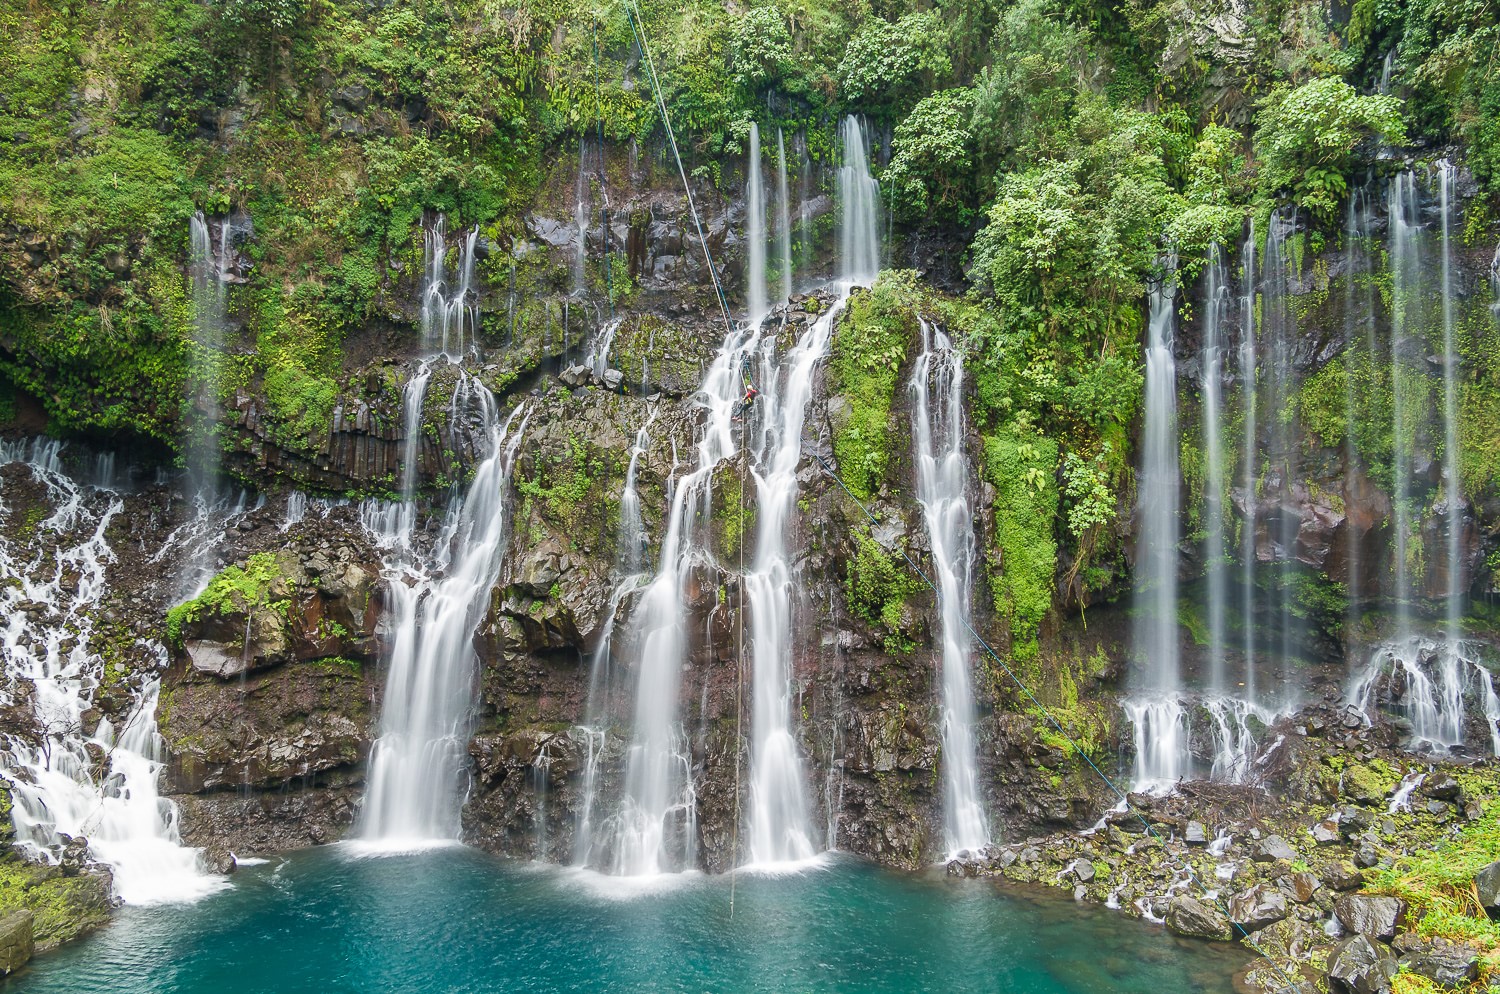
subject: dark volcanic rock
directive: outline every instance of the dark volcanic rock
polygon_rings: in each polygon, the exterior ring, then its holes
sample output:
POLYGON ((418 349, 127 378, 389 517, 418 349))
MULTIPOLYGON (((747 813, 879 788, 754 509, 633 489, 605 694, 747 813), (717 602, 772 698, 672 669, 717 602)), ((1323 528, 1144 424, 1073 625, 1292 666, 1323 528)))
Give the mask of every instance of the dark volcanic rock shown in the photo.
POLYGON ((1216 907, 1189 897, 1179 896, 1172 899, 1165 918, 1168 929, 1179 935, 1217 939, 1229 939, 1231 932, 1230 921, 1216 907))
POLYGON ((1335 913, 1340 923, 1351 933, 1368 936, 1387 942, 1394 938, 1402 914, 1405 908, 1404 902, 1392 897, 1349 894, 1340 897, 1335 904, 1335 913))
POLYGON ((1396 957, 1385 947, 1363 935, 1357 935, 1338 944, 1328 959, 1329 989, 1337 994, 1383 994, 1391 989, 1391 979, 1398 970, 1396 957))

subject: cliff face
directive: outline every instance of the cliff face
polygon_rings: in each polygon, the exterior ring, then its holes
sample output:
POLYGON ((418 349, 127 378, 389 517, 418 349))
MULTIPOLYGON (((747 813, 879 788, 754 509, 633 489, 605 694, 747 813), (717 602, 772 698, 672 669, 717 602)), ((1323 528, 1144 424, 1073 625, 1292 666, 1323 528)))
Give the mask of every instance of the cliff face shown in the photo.
MULTIPOLYGON (((526 236, 503 247, 480 237, 480 358, 466 365, 508 409, 525 404, 530 416, 514 475, 508 553, 474 642, 481 660, 464 831, 472 843, 520 856, 570 861, 592 749, 599 797, 619 794, 637 692, 627 650, 635 593, 615 597, 629 553, 655 565, 671 488, 691 458, 702 416, 693 394, 724 333, 673 177, 614 152, 608 161, 621 190, 608 234, 595 222, 583 234, 592 251, 611 246, 610 278, 631 288, 615 302, 568 285, 576 229, 568 215, 572 166, 559 164, 525 219, 526 236), (635 478, 647 540, 625 551, 618 506, 637 433, 650 426, 635 478), (619 322, 603 375, 580 365, 600 329, 619 322), (613 611, 613 656, 595 661, 613 611)), ((278 427, 260 380, 239 386, 221 416, 225 469, 268 499, 201 526, 214 564, 261 576, 251 591, 214 596, 173 626, 167 620, 179 593, 164 582, 192 553, 168 537, 196 520, 180 483, 134 484, 125 495, 127 530, 165 554, 149 566, 126 555, 110 568, 118 614, 138 637, 170 641, 159 714, 170 758, 164 787, 182 808, 185 839, 214 851, 258 852, 339 838, 352 825, 377 724, 391 632, 382 629, 383 557, 361 519, 359 497, 395 490, 406 440, 401 395, 421 352, 418 277, 411 273, 381 285, 383 314, 347 339, 330 417, 294 438, 278 427), (290 488, 353 496, 295 513, 290 488)), ((939 611, 931 591, 905 578, 902 550, 930 573, 930 550, 917 493, 907 388, 921 343, 914 319, 894 333, 894 390, 880 416, 879 467, 869 479, 874 528, 823 467, 839 470, 842 435, 861 400, 850 385, 821 368, 807 415, 790 547, 795 550, 791 664, 795 722, 812 808, 829 844, 900 866, 923 866, 942 855, 939 611), (885 561, 898 579, 871 597, 861 586, 869 555, 885 561)), ((1342 248, 1305 242, 1288 289, 1297 328, 1289 463, 1261 465, 1253 488, 1232 473, 1226 504, 1232 534, 1252 516, 1257 563, 1295 561, 1318 602, 1309 606, 1307 657, 1284 678, 1291 696, 1323 700, 1341 694, 1346 664, 1383 627, 1377 607, 1392 570, 1390 475, 1378 445, 1365 451, 1330 429, 1382 406, 1378 398, 1350 408, 1326 381, 1388 316, 1386 300, 1351 316, 1352 291, 1373 277, 1349 271, 1342 248), (1361 628, 1346 624, 1346 603, 1367 606, 1361 628)), ((1132 742, 1118 702, 1128 682, 1128 573, 1081 588, 1066 539, 1052 572, 1035 651, 1015 651, 1008 552, 1000 532, 1012 495, 984 470, 993 445, 977 409, 969 414, 975 537, 984 559, 974 595, 975 624, 1005 664, 975 652, 981 790, 1004 838, 1090 824, 1113 800, 1021 694, 1009 666, 1107 769, 1129 770, 1132 742)), ((687 610, 688 655, 679 703, 698 800, 699 860, 714 872, 734 865, 748 787, 749 672, 739 562, 753 552, 757 484, 738 465, 724 465, 702 528, 712 534, 712 557, 693 566, 687 610)), ((435 519, 483 454, 483 439, 447 409, 459 371, 437 364, 418 426, 420 512, 435 519)), ((1184 452, 1201 451, 1202 316, 1196 283, 1182 293, 1176 352, 1184 452)), ((1477 597, 1488 591, 1497 503, 1487 487, 1464 510, 1463 552, 1477 597)), ((708 240, 729 279, 743 265, 742 204, 700 193, 708 240)), ((1488 316, 1487 252, 1476 244, 1458 254, 1456 281, 1466 329, 1488 316)), ((1428 455, 1411 464, 1419 532, 1435 543, 1441 515, 1439 464, 1428 455)), ((821 290, 770 318, 786 348, 831 301, 821 290)), ((868 345, 867 312, 853 305, 836 326, 829 368, 868 345)), ((1202 528, 1186 527, 1179 563, 1190 592, 1202 586, 1202 528)), ((1434 603, 1447 589, 1438 555, 1419 559, 1414 588, 1434 603)), ((1128 488, 1117 497, 1111 534, 1130 557, 1134 534, 1128 488)), ((1182 500, 1190 523, 1203 515, 1203 475, 1188 473, 1182 500)), ((1201 664, 1200 625, 1183 624, 1180 638, 1190 669, 1201 664)), ((1465 446, 1482 449, 1489 423, 1466 407, 1465 446)), ((230 306, 231 335, 248 332, 230 306)), ((1257 441, 1269 448, 1269 416, 1257 441)))

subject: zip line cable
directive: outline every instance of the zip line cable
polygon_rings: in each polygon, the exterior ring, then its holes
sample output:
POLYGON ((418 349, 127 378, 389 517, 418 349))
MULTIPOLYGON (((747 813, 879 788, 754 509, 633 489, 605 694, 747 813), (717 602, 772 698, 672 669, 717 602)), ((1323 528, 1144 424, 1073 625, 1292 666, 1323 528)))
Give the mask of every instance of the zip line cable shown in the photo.
POLYGON ((647 65, 654 95, 685 192, 691 215, 728 334, 734 334, 734 325, 720 280, 710 252, 693 195, 680 154, 646 37, 644 23, 632 0, 624 0, 624 8, 647 65))

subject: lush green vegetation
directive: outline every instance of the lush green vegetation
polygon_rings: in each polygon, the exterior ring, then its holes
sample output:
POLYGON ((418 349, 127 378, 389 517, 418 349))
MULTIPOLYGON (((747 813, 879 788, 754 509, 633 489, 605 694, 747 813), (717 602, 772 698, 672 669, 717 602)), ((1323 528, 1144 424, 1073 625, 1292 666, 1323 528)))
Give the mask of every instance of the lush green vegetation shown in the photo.
POLYGON ((252 554, 243 565, 231 565, 215 576, 200 596, 170 608, 166 617, 168 643, 180 646, 183 636, 183 626, 208 616, 248 610, 265 603, 279 583, 283 583, 286 567, 273 552, 252 554))

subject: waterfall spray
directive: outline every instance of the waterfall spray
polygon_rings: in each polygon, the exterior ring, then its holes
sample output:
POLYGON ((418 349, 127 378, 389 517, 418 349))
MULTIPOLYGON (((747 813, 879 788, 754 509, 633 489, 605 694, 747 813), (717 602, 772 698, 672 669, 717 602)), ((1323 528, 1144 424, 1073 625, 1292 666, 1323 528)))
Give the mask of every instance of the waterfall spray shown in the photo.
POLYGON ((768 313, 766 279, 766 226, 759 129, 753 121, 750 125, 749 154, 747 165, 746 222, 747 261, 747 302, 748 320, 753 325, 759 324, 768 313))
POLYGON ((1225 667, 1227 575, 1223 497, 1225 486, 1222 446, 1222 381, 1223 331, 1228 316, 1230 297, 1225 266, 1219 246, 1215 243, 1208 250, 1201 384, 1203 428, 1205 454, 1204 513, 1207 536, 1205 546, 1209 623, 1209 688, 1217 694, 1225 691, 1225 667))

